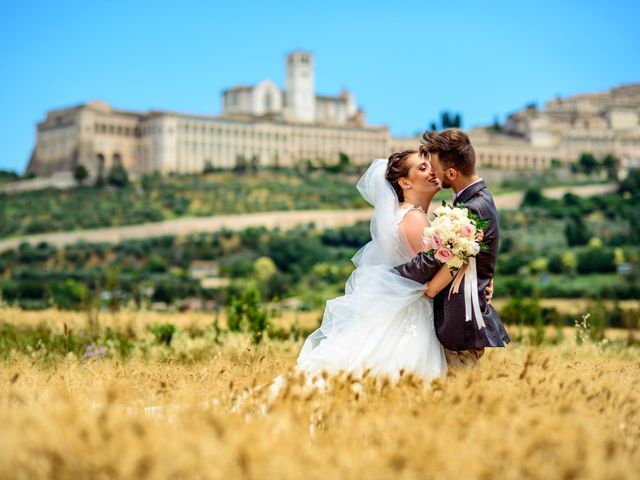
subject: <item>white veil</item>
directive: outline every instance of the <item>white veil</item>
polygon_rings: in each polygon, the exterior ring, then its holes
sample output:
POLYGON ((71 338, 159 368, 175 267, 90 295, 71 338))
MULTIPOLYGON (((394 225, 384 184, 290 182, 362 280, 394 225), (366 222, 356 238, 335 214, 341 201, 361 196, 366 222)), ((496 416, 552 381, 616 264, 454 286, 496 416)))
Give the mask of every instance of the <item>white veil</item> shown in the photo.
POLYGON ((399 206, 398 198, 393 188, 386 178, 387 159, 376 159, 359 180, 356 186, 364 199, 374 207, 374 212, 370 226, 372 240, 359 250, 352 259, 353 263, 358 267, 364 267, 378 265, 397 266, 413 258, 412 254, 400 237, 397 224, 397 217, 399 206))

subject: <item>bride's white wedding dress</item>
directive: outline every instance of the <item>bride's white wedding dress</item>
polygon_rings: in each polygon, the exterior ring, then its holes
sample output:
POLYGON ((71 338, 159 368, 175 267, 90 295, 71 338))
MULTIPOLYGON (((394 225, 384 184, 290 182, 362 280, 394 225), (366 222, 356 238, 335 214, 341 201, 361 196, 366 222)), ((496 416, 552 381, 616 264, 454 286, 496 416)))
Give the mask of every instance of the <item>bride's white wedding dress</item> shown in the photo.
POLYGON ((295 368, 311 375, 324 371, 336 373, 342 370, 360 375, 366 370, 375 375, 387 375, 397 381, 401 371, 414 373, 427 380, 446 373, 446 361, 443 349, 436 336, 434 325, 432 300, 424 296, 425 287, 396 273, 393 267, 405 263, 414 257, 398 227, 412 207, 400 209, 397 197, 385 176, 387 160, 380 159, 374 161, 357 184, 358 189, 365 199, 375 207, 371 225, 372 240, 361 249, 352 259, 356 267, 346 283, 344 296, 327 301, 321 326, 305 340, 295 368))

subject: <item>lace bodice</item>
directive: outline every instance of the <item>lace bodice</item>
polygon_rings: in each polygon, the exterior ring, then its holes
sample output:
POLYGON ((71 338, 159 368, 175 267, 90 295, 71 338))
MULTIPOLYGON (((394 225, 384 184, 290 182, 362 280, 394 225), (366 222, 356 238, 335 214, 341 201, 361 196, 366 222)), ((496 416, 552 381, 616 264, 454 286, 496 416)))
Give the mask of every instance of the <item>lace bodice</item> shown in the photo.
POLYGON ((405 217, 409 212, 413 210, 417 210, 423 213, 425 213, 422 207, 416 207, 416 206, 412 204, 408 204, 404 207, 399 208, 397 212, 396 213, 395 220, 395 224, 398 225, 403 221, 405 217))
POLYGON ((397 239, 393 248, 394 266, 410 260, 414 255, 411 249, 401 233, 399 225, 410 211, 417 210, 426 215, 423 209, 412 204, 407 204, 399 208, 395 213, 394 220, 397 230, 396 237, 397 239))

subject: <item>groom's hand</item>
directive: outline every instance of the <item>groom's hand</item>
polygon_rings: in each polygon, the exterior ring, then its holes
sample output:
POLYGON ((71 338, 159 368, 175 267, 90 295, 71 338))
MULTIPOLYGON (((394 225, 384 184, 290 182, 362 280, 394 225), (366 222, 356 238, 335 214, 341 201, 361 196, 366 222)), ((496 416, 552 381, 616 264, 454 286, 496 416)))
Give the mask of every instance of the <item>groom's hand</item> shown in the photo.
POLYGON ((494 284, 493 277, 485 290, 485 295, 488 303, 490 304, 493 296, 494 288, 494 284))

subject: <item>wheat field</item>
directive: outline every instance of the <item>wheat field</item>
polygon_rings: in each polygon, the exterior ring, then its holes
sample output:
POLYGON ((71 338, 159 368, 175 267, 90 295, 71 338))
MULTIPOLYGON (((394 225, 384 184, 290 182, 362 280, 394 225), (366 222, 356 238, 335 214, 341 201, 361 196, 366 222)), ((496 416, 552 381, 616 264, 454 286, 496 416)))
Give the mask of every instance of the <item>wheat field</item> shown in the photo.
MULTIPOLYGON (((303 378, 292 369, 302 340, 268 341, 256 347, 247 335, 229 335, 221 345, 177 337, 172 347, 151 347, 158 351, 144 357, 135 353, 127 362, 108 356, 82 361, 70 354, 45 367, 37 362, 37 353, 13 353, 0 364, 0 479, 71 479, 194 478, 198 479, 311 478, 464 478, 617 479, 636 478, 640 465, 640 352, 637 347, 611 349, 587 342, 578 346, 569 336, 563 344, 534 347, 516 343, 503 350, 490 350, 476 369, 450 372, 449 377, 426 384, 407 374, 396 385, 370 376, 360 379, 344 376, 328 378, 325 391, 308 388, 303 378), (271 388, 271 382, 279 374, 283 385, 277 392, 271 388), (206 353, 190 357, 176 353, 192 349, 206 353)), ((144 314, 129 313, 115 323, 145 322, 144 314)), ((73 324, 82 320, 63 313, 49 322, 73 324)), ((20 312, 4 311, 3 321, 20 322, 20 312)), ((205 317, 184 315, 182 326, 205 321, 205 317)), ((24 322, 42 323, 44 318, 25 316, 24 322)))

